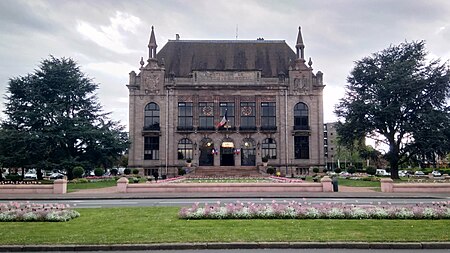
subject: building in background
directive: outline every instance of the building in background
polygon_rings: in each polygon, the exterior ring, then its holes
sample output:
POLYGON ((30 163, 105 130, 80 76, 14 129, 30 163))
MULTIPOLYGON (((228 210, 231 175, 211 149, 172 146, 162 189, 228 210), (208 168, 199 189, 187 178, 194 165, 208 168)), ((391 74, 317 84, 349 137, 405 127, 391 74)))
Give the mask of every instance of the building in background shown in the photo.
POLYGON ((324 149, 325 161, 327 170, 335 170, 337 166, 336 165, 338 157, 336 156, 337 152, 338 145, 337 140, 336 122, 332 122, 334 123, 325 123, 324 126, 324 149))
POLYGON ((183 40, 177 35, 175 40, 169 40, 158 53, 156 37, 152 26, 148 50, 148 58, 146 62, 141 58, 139 73, 132 71, 129 75, 129 121, 131 145, 129 152, 129 167, 140 169, 145 175, 151 175, 156 169, 160 175, 175 176, 179 168, 191 161, 197 171, 226 171, 234 175, 241 175, 240 171, 251 169, 257 172, 264 156, 268 159, 269 166, 275 167, 283 174, 291 175, 305 173, 312 167, 325 167, 323 119, 323 75, 320 71, 313 73, 311 57, 306 63, 302 34, 299 28, 294 52, 284 40, 265 40, 261 38, 254 40, 183 40))

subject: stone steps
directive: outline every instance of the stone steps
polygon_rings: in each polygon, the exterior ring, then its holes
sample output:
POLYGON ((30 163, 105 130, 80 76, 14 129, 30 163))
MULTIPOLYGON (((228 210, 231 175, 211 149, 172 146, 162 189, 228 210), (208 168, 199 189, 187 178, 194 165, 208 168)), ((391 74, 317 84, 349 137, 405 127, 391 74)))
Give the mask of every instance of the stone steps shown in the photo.
POLYGON ((218 167, 212 166, 210 167, 198 167, 191 173, 186 176, 191 177, 261 177, 262 175, 255 166, 250 166, 236 167, 230 166, 226 166, 218 167))

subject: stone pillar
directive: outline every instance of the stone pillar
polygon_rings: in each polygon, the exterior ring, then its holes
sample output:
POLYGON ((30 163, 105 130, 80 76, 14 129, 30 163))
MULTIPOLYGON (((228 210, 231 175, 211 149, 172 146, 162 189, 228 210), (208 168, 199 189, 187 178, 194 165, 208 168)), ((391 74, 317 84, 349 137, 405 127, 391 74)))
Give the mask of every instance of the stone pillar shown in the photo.
POLYGON ((393 180, 390 178, 383 178, 380 180, 381 184, 381 191, 384 192, 393 192, 393 180))
POLYGON ((122 193, 126 193, 127 191, 127 187, 129 182, 127 178, 125 177, 120 178, 117 182, 117 192, 122 193))
POLYGON ((53 186, 53 193, 56 194, 63 194, 67 193, 67 180, 65 179, 58 179, 54 181, 53 186))
POLYGON ((322 182, 323 192, 333 192, 332 181, 332 180, 329 176, 325 176, 320 180, 321 184, 322 182))

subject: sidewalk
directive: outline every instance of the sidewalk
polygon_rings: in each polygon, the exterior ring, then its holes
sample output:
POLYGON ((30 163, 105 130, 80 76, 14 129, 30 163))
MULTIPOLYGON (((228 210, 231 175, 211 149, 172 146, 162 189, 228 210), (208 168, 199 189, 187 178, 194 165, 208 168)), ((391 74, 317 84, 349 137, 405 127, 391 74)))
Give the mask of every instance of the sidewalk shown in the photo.
POLYGON ((339 186, 339 192, 206 192, 184 193, 118 193, 115 187, 81 190, 65 194, 0 194, 0 200, 43 200, 80 199, 161 199, 170 198, 174 199, 195 198, 307 198, 365 198, 369 199, 388 198, 429 198, 450 200, 449 193, 384 193, 375 191, 370 188, 360 187, 351 187, 339 186))

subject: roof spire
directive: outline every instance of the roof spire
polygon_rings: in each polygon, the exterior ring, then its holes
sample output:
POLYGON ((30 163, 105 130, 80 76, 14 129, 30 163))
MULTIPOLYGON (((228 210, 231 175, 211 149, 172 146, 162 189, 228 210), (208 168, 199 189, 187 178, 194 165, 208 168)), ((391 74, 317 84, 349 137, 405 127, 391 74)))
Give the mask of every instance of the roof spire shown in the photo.
POLYGON ((156 49, 157 47, 156 40, 154 32, 154 28, 152 25, 151 29, 151 33, 149 42, 148 46, 149 50, 149 59, 155 59, 156 57, 156 49))
POLYGON ((304 61, 304 50, 305 46, 304 45, 302 36, 301 32, 301 28, 299 25, 298 30, 299 28, 297 39, 296 46, 297 58, 299 59, 303 59, 304 61))

